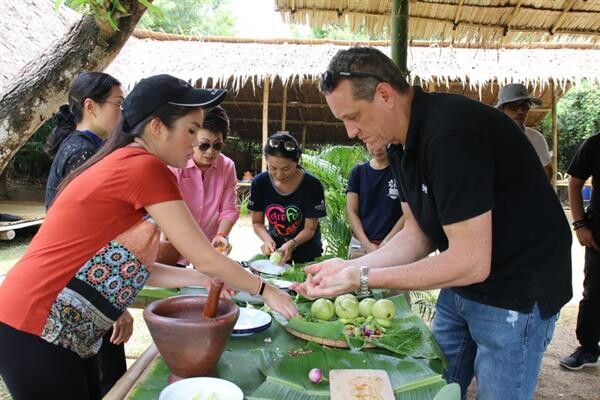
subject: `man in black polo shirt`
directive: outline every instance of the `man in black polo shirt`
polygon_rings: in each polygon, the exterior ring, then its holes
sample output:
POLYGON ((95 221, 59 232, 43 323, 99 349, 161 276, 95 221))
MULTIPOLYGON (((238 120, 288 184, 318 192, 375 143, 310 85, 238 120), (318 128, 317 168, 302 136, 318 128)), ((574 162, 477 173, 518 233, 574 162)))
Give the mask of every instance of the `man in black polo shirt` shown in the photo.
POLYGON ((322 79, 321 88, 334 115, 344 122, 348 134, 374 146, 389 143, 388 156, 399 186, 405 221, 404 229, 381 248, 360 258, 349 261, 334 259, 307 268, 308 281, 294 287, 301 294, 312 297, 329 297, 356 290, 367 291, 369 287, 414 290, 441 288, 433 328, 434 334, 448 361, 446 380, 460 383, 464 398, 473 376, 477 378, 479 399, 532 399, 543 354, 552 336, 559 309, 571 298, 571 232, 561 206, 531 145, 511 119, 496 109, 459 95, 425 93, 418 87, 410 87, 388 57, 374 48, 352 48, 336 53, 322 79), (427 257, 435 248, 441 253, 427 257))
POLYGON ((569 176, 569 203, 573 219, 573 224, 579 243, 585 247, 584 281, 583 297, 579 304, 576 333, 580 346, 571 355, 560 360, 560 365, 571 370, 577 370, 597 363, 600 352, 599 344, 600 336, 600 199, 596 194, 600 192, 598 188, 600 181, 600 132, 585 140, 572 160, 568 170, 569 176), (593 185, 591 201, 586 213, 584 209, 582 191, 585 181, 591 176, 593 185))

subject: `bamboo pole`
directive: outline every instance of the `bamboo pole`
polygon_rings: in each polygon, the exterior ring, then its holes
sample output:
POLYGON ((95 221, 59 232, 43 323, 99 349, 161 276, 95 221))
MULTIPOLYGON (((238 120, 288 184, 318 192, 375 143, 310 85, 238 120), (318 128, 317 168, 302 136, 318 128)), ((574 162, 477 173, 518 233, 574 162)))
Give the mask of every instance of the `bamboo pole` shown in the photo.
POLYGON ((287 84, 283 84, 283 90, 282 109, 281 130, 281 131, 285 131, 286 129, 286 124, 287 104, 287 84))
POLYGON ((391 23, 391 51, 392 59, 399 68, 404 77, 408 77, 407 58, 408 28, 409 10, 408 0, 392 0, 391 23))
MULTIPOLYGON (((262 128, 262 141, 261 150, 266 145, 268 138, 268 117, 269 95, 269 91, 270 81, 269 77, 265 77, 263 83, 263 99, 262 128)), ((266 158, 262 154, 261 171, 266 171, 266 158)))
POLYGON ((304 125, 302 128, 302 139, 301 148, 303 152, 306 147, 306 141, 307 129, 307 125, 304 125))
POLYGON ((550 81, 551 96, 552 120, 552 162, 553 174, 551 182, 556 192, 557 189, 557 183, 556 178, 558 170, 557 168, 558 146, 557 112, 556 96, 554 80, 552 78, 550 81))
POLYGON ((103 398, 103 400, 121 400, 126 398, 126 396, 135 385, 144 372, 157 357, 159 353, 155 345, 151 344, 126 372, 115 384, 107 394, 103 398))

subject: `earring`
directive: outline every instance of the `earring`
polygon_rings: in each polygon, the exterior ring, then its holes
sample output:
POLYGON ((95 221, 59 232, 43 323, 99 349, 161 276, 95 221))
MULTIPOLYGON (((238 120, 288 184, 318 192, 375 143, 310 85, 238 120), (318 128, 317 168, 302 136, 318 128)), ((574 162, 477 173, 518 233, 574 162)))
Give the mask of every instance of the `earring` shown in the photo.
POLYGON ((92 114, 94 118, 97 118, 96 114, 92 111, 92 114))

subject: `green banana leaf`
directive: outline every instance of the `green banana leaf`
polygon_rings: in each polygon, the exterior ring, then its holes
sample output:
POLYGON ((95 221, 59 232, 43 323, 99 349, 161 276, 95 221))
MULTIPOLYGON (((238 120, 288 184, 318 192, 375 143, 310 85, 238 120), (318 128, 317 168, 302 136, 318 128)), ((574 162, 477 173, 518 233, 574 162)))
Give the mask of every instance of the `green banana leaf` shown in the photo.
POLYGON ((441 375, 434 371, 425 360, 419 360, 407 357, 403 358, 372 352, 355 352, 346 350, 325 348, 311 342, 305 348, 306 352, 296 356, 282 355, 268 350, 258 349, 251 352, 258 358, 259 368, 266 378, 265 382, 247 398, 252 400, 265 399, 282 399, 291 400, 324 399, 329 398, 329 385, 325 381, 318 384, 312 383, 308 378, 308 373, 312 368, 319 367, 323 372, 324 376, 328 376, 330 369, 384 369, 388 374, 397 399, 415 399, 432 400, 435 396, 446 384, 441 375))
POLYGON ((298 309, 303 318, 294 318, 287 323, 286 327, 313 336, 336 340, 345 340, 351 349, 361 349, 366 342, 394 353, 414 357, 440 360, 444 368, 446 361, 431 332, 421 319, 413 314, 403 295, 389 297, 396 305, 396 317, 391 321, 392 325, 382 337, 373 339, 364 339, 356 337, 350 337, 345 334, 344 324, 337 320, 313 322, 310 316, 310 307, 313 302, 297 303, 298 309))

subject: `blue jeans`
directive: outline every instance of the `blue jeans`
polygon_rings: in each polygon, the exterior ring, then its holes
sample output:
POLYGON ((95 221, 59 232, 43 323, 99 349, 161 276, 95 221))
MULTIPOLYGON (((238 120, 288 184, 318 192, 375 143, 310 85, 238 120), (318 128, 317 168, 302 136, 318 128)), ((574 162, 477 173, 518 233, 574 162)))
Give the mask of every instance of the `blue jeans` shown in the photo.
POLYGON ((536 303, 531 313, 524 313, 491 306, 472 301, 458 295, 450 289, 442 289, 437 302, 436 314, 433 323, 433 332, 436 339, 448 361, 445 377, 448 382, 456 382, 461 386, 462 400, 466 399, 466 391, 474 375, 477 381, 477 400, 529 400, 533 397, 543 354, 553 335, 557 314, 543 321, 536 303))

